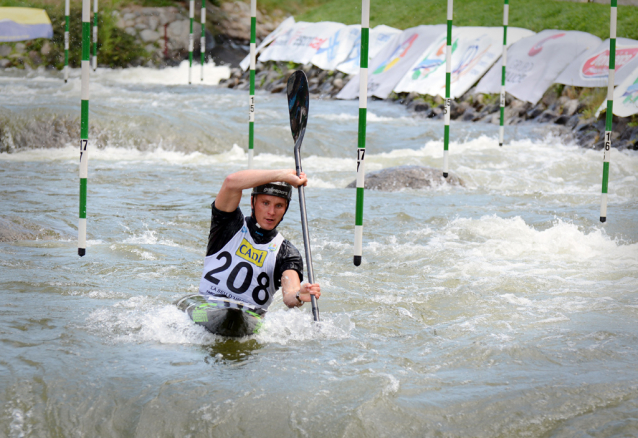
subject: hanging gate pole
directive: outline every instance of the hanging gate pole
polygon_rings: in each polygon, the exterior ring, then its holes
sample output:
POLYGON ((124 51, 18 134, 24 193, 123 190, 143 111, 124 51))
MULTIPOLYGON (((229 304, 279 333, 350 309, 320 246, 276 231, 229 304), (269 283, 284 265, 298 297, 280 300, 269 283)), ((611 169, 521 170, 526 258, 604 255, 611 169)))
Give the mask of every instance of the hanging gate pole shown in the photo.
POLYGON ((499 146, 503 147, 504 139, 504 122, 505 106, 506 102, 505 97, 506 72, 507 52, 507 33, 509 9, 509 0, 504 0, 503 25, 503 43, 502 66, 502 77, 500 101, 500 116, 499 139, 499 146))
POLYGON ((90 35, 91 31, 90 16, 90 0, 83 0, 82 7, 82 50, 81 73, 81 128, 80 151, 80 165, 79 169, 80 187, 79 219, 78 234, 78 256, 84 256, 86 252, 86 211, 88 168, 88 152, 87 148, 89 129, 89 99, 90 55, 90 35))
POLYGON ((451 75, 451 71, 452 61, 451 57, 452 53, 452 33, 453 11, 453 0, 448 0, 447 19, 447 34, 446 57, 446 85, 444 115, 445 113, 444 142, 444 156, 443 177, 448 178, 449 161, 448 156, 449 142, 451 101, 450 97, 451 75))
POLYGON ((254 96, 255 92, 255 78, 256 56, 256 0, 251 0, 251 31, 250 50, 249 95, 249 133, 248 156, 248 168, 251 169, 253 165, 252 165, 254 150, 254 131, 255 109, 255 100, 254 96))
POLYGON ((70 15, 70 0, 65 0, 65 24, 64 45, 65 53, 64 76, 64 80, 66 84, 68 82, 69 72, 68 60, 69 58, 69 37, 70 15))
POLYGON ((361 40, 360 57, 360 68, 359 111, 357 161, 356 195, 355 234, 353 264, 359 266, 362 260, 363 215, 364 197, 365 168, 364 164, 366 141, 368 74, 369 19, 370 0, 362 0, 361 40))
POLYGON ((189 12, 190 22, 189 45, 189 69, 188 80, 189 86, 192 82, 192 71, 193 57, 194 39, 193 32, 194 10, 194 0, 190 0, 190 5, 189 12))
POLYGON ((201 15, 201 36, 200 43, 201 65, 201 81, 205 80, 204 79, 204 69, 205 62, 206 42, 205 32, 206 28, 206 12, 205 1, 207 0, 202 0, 201 15))
POLYGON ((92 61, 93 63, 93 71, 96 71, 97 67, 97 52, 98 30, 98 0, 94 0, 94 15, 93 38, 93 57, 92 61))
POLYGON ((600 215, 600 222, 606 222, 607 214, 607 201, 610 158, 613 114, 613 97, 615 78, 616 33, 617 15, 617 0, 611 0, 610 23, 610 38, 609 61, 608 89, 607 98, 606 127, 604 147, 603 168, 602 189, 600 215))

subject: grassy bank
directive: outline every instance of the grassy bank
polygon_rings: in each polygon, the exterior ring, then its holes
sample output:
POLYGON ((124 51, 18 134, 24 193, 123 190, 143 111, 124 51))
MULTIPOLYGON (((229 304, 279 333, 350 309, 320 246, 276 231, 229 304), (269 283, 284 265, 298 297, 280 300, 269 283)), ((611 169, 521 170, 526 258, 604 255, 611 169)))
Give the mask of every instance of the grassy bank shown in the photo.
MULTIPOLYGON (((538 32, 545 29, 576 30, 587 32, 604 39, 609 38, 609 19, 610 9, 609 5, 590 3, 576 3, 552 0, 510 0, 509 26, 526 28, 538 32)), ((446 22, 447 10, 447 0, 401 0, 379 1, 372 0, 370 15, 371 26, 383 24, 402 29, 424 24, 442 24, 446 22)), ((356 24, 361 22, 361 0, 302 0, 294 3, 303 10, 294 17, 299 20, 310 21, 333 21, 349 24, 356 24)), ((454 24, 461 26, 502 26, 503 3, 501 0, 455 0, 454 5, 454 24)), ((618 6, 618 37, 638 39, 638 7, 626 6, 618 6)), ((267 0, 261 3, 269 8, 274 4, 292 14, 294 8, 290 7, 287 1, 267 0)))

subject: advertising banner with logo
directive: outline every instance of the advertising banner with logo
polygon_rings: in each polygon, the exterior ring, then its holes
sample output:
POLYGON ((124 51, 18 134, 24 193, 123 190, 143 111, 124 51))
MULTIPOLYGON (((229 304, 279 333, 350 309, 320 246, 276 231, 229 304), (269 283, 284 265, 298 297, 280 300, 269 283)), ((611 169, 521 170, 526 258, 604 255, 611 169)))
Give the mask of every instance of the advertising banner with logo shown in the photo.
MULTIPOLYGON (((512 45, 507 51, 506 84, 506 91, 517 98, 534 104, 538 102, 545 92, 557 78, 563 69, 579 55, 593 47, 597 47, 601 42, 600 38, 584 32, 576 31, 544 30, 535 35, 520 40, 512 45)), ((502 68, 502 61, 498 61, 479 82, 476 89, 476 93, 500 93, 502 68)))
MULTIPOLYGON (((264 39, 256 48, 255 52, 257 56, 263 51, 266 46, 271 43, 274 39, 287 30, 292 27, 295 23, 294 17, 291 16, 279 24, 279 26, 264 39)), ((250 65, 250 53, 240 63, 240 68, 244 71, 248 69, 250 65)))
MULTIPOLYGON (((614 90, 613 113, 620 117, 628 117, 635 114, 638 114, 638 67, 614 90)), ((602 104, 606 107, 606 101, 602 104)))
POLYGON ((346 27, 344 24, 332 22, 321 22, 317 23, 297 22, 290 28, 275 39, 264 51, 260 57, 260 61, 289 61, 302 64, 309 63, 320 47, 334 35, 339 30, 346 27))
MULTIPOLYGON (((557 83, 582 87, 607 87, 609 68, 609 38, 597 47, 582 54, 571 63, 565 69, 556 80, 557 83)), ((638 66, 638 41, 626 38, 616 38, 615 79, 615 85, 622 83, 638 66)))
POLYGON ((53 31, 51 22, 45 10, 40 9, 17 7, 0 7, 0 42, 9 42, 22 41, 40 38, 53 38, 53 31))
MULTIPOLYGON (((368 94, 384 99, 388 96, 405 73, 415 62, 425 49, 444 35, 446 31, 446 25, 423 25, 408 29, 394 36, 390 42, 372 59, 368 71, 369 78, 368 83, 368 94)), ((358 97, 359 91, 359 76, 355 75, 336 97, 340 99, 353 99, 358 97)))
MULTIPOLYGON (((379 25, 370 30, 368 54, 369 56, 369 61, 375 57, 391 40, 396 35, 401 33, 403 31, 384 25, 379 25)), ((359 26, 359 32, 351 50, 345 61, 338 65, 336 69, 347 74, 355 74, 359 73, 360 63, 361 35, 359 26)))
POLYGON ((313 57, 311 63, 324 70, 334 71, 337 66, 346 59, 353 48, 354 41, 360 41, 361 25, 350 25, 338 30, 325 42, 319 48, 313 57))
MULTIPOLYGON (((463 95, 477 82, 502 54, 503 31, 501 27, 453 27, 452 34, 452 57, 451 90, 450 97, 455 98, 463 95)), ((394 92, 416 92, 423 94, 445 97, 445 65, 446 37, 443 36, 426 50, 420 58, 410 69, 395 88, 394 92)), ((534 32, 526 29, 516 28, 509 28, 508 33, 508 39, 513 43, 520 39, 534 34, 534 32)))

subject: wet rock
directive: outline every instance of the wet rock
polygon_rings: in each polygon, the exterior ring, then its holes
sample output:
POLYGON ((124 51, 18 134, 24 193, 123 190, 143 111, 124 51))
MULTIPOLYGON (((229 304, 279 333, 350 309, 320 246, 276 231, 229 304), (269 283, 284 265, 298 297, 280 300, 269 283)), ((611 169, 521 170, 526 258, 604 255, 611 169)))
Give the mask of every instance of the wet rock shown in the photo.
POLYGON ((563 106, 562 114, 566 116, 571 116, 577 112, 579 101, 575 99, 571 99, 573 100, 568 100, 563 106))
POLYGON ((45 56, 50 54, 52 49, 50 44, 49 41, 46 41, 42 47, 40 51, 41 54, 45 56))
POLYGON ((580 116, 578 115, 575 115, 571 116, 566 124, 567 127, 571 129, 573 129, 577 126, 580 121, 580 116))
POLYGON ((420 103, 416 103, 413 108, 415 112, 424 112, 430 109, 430 107, 428 103, 424 102, 418 102, 420 103))
POLYGON ((475 119, 476 115, 476 114, 473 108, 469 107, 470 108, 467 108, 463 114, 462 119, 464 121, 472 121, 475 119))
POLYGON ((285 91, 286 89, 286 84, 282 82, 278 84, 277 84, 272 88, 271 93, 280 93, 285 91))
POLYGON ((40 57, 38 52, 33 50, 29 52, 29 57, 34 65, 37 66, 41 64, 42 64, 42 58, 40 57))
POLYGON ((557 114, 549 110, 547 110, 541 114, 538 118, 537 121, 540 123, 548 123, 553 121, 558 118, 557 114))
POLYGON ((157 32, 153 30, 147 29, 145 29, 140 32, 140 37, 144 43, 151 43, 156 41, 160 38, 160 34, 157 32))
POLYGON ((0 45, 0 57, 6 57, 10 55, 12 51, 12 47, 7 44, 2 44, 4 45, 0 45))
MULTIPOLYGON (((416 189, 439 186, 445 184, 456 186, 465 186, 463 180, 451 173, 445 179, 441 170, 427 167, 412 165, 401 166, 388 168, 378 171, 367 173, 365 177, 365 188, 370 190, 391 191, 395 191, 407 188, 416 189)), ((356 179, 346 187, 351 188, 356 187, 356 179)))
POLYGON ((566 125, 570 119, 571 118, 567 115, 562 115, 560 116, 554 120, 554 123, 558 125, 566 125))
POLYGON ((526 119, 535 119, 540 116, 543 112, 544 111, 540 106, 536 106, 530 110, 526 113, 526 119))
POLYGON ((590 148, 594 147, 594 145, 599 138, 599 136, 598 132, 594 131, 589 131, 578 137, 578 144, 583 147, 590 148))

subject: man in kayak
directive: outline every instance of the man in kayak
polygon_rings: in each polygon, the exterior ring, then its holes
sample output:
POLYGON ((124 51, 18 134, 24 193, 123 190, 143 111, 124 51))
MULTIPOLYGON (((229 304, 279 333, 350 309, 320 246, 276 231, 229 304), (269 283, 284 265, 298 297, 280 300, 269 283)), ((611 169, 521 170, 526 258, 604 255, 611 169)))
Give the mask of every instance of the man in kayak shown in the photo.
POLYGON ((246 306, 263 315, 271 303, 276 291, 282 286, 283 301, 289 308, 298 307, 311 300, 311 294, 318 299, 321 293, 319 284, 301 284, 303 269, 303 261, 298 250, 276 230, 290 204, 293 188, 308 184, 304 173, 297 177, 295 170, 260 170, 252 169, 237 172, 227 176, 212 206, 212 219, 203 273, 198 292, 210 301, 218 298, 224 301, 246 306), (252 188, 251 199, 251 216, 245 218, 239 207, 243 190, 252 188))

